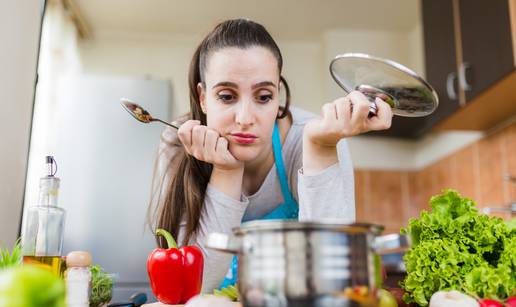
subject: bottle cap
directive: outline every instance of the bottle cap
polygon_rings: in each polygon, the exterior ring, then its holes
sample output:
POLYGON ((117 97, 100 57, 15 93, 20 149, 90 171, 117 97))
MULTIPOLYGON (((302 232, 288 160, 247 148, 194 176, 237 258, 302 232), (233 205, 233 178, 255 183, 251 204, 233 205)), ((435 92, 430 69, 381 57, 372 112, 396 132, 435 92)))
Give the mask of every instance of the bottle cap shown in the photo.
POLYGON ((50 177, 54 177, 57 172, 57 164, 53 156, 46 156, 45 158, 45 162, 47 166, 47 176, 50 177))

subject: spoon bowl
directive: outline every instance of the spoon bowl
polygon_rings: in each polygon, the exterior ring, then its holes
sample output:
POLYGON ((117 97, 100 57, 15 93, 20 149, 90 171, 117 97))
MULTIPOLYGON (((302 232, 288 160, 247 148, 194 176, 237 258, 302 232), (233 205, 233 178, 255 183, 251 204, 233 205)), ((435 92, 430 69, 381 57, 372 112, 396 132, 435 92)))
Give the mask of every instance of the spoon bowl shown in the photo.
POLYGON ((121 98, 120 101, 121 104, 128 113, 132 115, 135 119, 143 123, 158 122, 162 123, 173 128, 178 129, 178 124, 174 122, 173 123, 169 123, 160 119, 152 117, 150 113, 138 104, 126 98, 121 98))

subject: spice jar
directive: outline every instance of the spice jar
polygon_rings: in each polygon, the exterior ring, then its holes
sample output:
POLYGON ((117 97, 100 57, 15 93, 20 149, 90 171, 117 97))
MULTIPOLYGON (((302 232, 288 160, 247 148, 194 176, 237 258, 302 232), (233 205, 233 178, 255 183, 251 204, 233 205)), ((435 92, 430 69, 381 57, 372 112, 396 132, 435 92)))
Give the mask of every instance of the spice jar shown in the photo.
POLYGON ((90 253, 82 251, 73 251, 68 254, 66 258, 67 270, 65 274, 67 293, 67 305, 70 307, 88 307, 91 288, 91 276, 90 267, 92 260, 90 253))

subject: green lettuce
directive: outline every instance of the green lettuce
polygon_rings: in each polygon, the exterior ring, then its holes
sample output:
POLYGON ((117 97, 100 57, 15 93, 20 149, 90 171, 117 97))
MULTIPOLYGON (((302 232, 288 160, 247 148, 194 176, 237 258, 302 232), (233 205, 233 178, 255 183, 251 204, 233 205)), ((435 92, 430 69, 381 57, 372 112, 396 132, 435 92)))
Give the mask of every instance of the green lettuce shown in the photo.
POLYGON ((453 190, 444 190, 443 194, 432 197, 430 201, 431 212, 423 211, 418 219, 410 219, 407 228, 400 231, 409 235, 412 241, 412 248, 404 255, 404 260, 407 270, 407 276, 401 284, 405 291, 404 301, 408 303, 416 303, 422 306, 427 306, 432 294, 441 290, 458 290, 476 297, 503 300, 516 294, 516 229, 512 226, 514 222, 505 223, 502 219, 479 214, 475 202, 470 199, 461 197, 459 193, 453 190))
POLYGON ((0 270, 0 306, 19 307, 66 307, 65 296, 65 286, 64 281, 47 270, 31 265, 18 265, 6 269, 0 270))

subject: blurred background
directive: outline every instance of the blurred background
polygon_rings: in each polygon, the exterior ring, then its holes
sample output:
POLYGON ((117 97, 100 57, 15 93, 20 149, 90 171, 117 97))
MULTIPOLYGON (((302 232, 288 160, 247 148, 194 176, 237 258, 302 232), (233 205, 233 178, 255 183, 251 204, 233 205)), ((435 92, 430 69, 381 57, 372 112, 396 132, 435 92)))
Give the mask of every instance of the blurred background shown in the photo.
POLYGON ((155 242, 144 224, 150 192, 153 164, 162 126, 135 122, 119 105, 118 98, 127 97, 138 101, 156 117, 171 121, 188 110, 187 72, 191 57, 198 43, 217 23, 229 18, 245 17, 262 23, 277 41, 284 58, 284 74, 291 88, 293 105, 318 114, 322 104, 345 94, 329 75, 329 63, 338 53, 359 52, 394 60, 408 67, 428 80, 439 94, 440 106, 431 117, 412 119, 395 118, 390 131, 351 138, 349 144, 355 169, 357 220, 385 225, 387 233, 395 233, 422 210, 428 208, 428 199, 445 188, 453 188, 477 201, 479 210, 509 219, 516 200, 516 92, 515 54, 516 1, 414 0, 363 1, 353 0, 210 1, 148 0, 47 0, 30 3, 6 2, 0 11, 2 37, 7 41, 2 49, 1 99, 6 111, 2 113, 1 131, 5 149, 2 153, 2 193, 0 221, 0 243, 11 245, 19 235, 25 209, 37 202, 39 178, 44 174, 44 155, 55 156, 62 182, 59 204, 67 210, 64 251, 82 249, 91 251, 95 262, 118 275, 115 297, 126 298, 129 293, 148 288, 144 263, 155 242))

